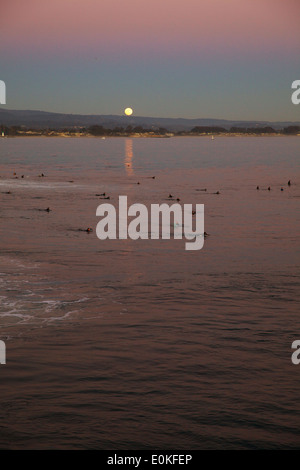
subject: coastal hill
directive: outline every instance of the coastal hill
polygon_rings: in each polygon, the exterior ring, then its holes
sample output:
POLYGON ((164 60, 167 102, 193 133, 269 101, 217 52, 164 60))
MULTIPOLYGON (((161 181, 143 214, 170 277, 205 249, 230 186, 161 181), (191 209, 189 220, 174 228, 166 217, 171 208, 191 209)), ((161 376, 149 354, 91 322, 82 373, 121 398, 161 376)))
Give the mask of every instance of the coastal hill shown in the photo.
POLYGON ((95 125, 102 126, 106 128, 125 127, 129 125, 134 127, 138 126, 150 129, 166 128, 170 131, 189 131, 198 126, 214 126, 224 128, 228 130, 233 127, 242 128, 266 127, 269 126, 276 130, 282 129, 289 126, 300 126, 300 122, 246 121, 202 118, 196 119, 172 118, 147 117, 137 116, 99 115, 91 115, 69 114, 57 113, 34 110, 11 110, 4 108, 0 108, 0 125, 7 126, 23 126, 34 129, 48 128, 55 129, 88 127, 95 125))

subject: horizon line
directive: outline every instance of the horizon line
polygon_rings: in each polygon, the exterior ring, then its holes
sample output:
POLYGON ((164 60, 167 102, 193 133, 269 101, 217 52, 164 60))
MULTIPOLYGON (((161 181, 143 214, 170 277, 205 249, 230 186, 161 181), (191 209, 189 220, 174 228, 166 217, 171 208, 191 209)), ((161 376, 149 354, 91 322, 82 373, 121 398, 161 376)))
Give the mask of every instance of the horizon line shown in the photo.
POLYGON ((263 119, 238 119, 240 118, 232 119, 223 118, 205 117, 188 118, 186 117, 171 117, 153 116, 133 115, 127 116, 123 114, 99 114, 91 113, 89 114, 83 113, 48 111, 40 109, 6 109, 2 107, 7 105, 0 105, 0 110, 8 111, 12 111, 33 112, 38 112, 52 114, 56 114, 76 116, 91 116, 114 117, 123 118, 129 120, 135 118, 158 119, 184 120, 190 120, 188 121, 197 120, 212 120, 216 121, 241 122, 272 122, 276 123, 279 122, 300 123, 300 117, 298 121, 293 121, 285 119, 277 120, 275 121, 263 119))

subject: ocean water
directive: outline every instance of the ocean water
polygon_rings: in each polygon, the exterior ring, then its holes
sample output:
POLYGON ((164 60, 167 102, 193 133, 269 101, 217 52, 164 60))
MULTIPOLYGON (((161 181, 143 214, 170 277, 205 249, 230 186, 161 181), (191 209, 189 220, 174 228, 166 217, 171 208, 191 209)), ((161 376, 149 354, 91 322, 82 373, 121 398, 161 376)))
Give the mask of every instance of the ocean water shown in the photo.
POLYGON ((300 447, 300 408, 299 401, 300 367, 291 363, 292 341, 300 339, 299 304, 299 207, 300 195, 299 170, 300 140, 296 137, 235 137, 183 138, 3 138, 0 142, 0 339, 6 341, 7 365, 0 365, 0 448, 19 449, 106 449, 110 450, 171 449, 295 449, 300 447), (180 200, 180 204, 204 204, 206 237, 202 251, 185 251, 185 240, 99 240, 96 236, 96 207, 103 202, 118 205, 118 195, 127 195, 129 204, 137 202, 145 204, 168 202, 169 193, 180 200), (104 201, 96 194, 105 193, 111 200, 104 201))

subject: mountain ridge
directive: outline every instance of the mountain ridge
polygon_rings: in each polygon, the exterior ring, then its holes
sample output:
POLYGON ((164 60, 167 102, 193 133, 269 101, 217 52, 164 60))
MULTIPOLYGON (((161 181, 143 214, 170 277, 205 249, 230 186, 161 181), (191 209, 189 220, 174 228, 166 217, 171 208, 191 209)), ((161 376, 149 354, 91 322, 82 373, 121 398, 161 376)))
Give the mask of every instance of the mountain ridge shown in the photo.
POLYGON ((291 126, 300 126, 300 121, 275 121, 253 120, 232 120, 213 118, 163 118, 157 117, 129 116, 93 114, 82 114, 60 113, 38 110, 15 110, 0 108, 0 125, 9 126, 23 126, 36 129, 48 128, 59 129, 71 127, 88 127, 94 125, 99 125, 111 129, 117 127, 138 126, 155 129, 161 127, 165 128, 171 131, 188 131, 197 126, 219 126, 228 130, 232 127, 239 127, 243 128, 252 127, 263 127, 268 126, 272 127, 276 130, 291 126))

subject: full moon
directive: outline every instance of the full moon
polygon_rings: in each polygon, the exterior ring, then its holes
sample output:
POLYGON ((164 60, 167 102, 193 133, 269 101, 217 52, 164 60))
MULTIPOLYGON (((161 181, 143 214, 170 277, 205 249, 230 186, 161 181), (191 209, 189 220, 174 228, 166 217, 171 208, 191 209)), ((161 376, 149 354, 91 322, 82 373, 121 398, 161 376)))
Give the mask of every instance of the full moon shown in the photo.
POLYGON ((124 112, 124 113, 128 116, 132 115, 133 111, 131 107, 130 109, 129 107, 125 109, 124 112))

